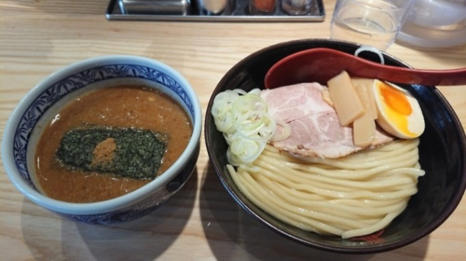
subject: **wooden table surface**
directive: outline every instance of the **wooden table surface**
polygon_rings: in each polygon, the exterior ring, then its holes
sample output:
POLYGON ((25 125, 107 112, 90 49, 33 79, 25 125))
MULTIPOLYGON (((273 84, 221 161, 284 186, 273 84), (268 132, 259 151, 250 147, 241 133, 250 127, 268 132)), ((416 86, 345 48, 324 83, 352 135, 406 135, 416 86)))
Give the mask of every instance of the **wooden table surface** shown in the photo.
MULTIPOLYGON (((450 218, 430 235, 406 247, 389 252, 372 255, 339 255, 316 250, 293 242, 273 232, 240 209, 222 186, 210 166, 203 138, 201 152, 196 171, 183 189, 161 208, 138 220, 124 224, 108 226, 95 226, 71 222, 41 208, 25 198, 8 180, 2 163, 0 169, 0 260, 256 260, 464 260, 466 253, 466 199, 462 201, 450 218)), ((55 0, 1 0, 0 5, 0 138, 12 111, 20 99, 39 81, 54 71, 70 63, 99 55, 122 54, 139 55, 159 60, 173 67, 185 76, 199 95, 204 115, 212 91, 224 74, 236 63, 253 52, 273 44, 296 39, 329 37, 329 24, 335 1, 325 1, 327 16, 324 22, 276 23, 140 22, 106 21, 104 13, 109 0, 83 0, 79 1, 55 0)), ((444 69, 466 67, 466 46, 443 49, 418 49, 395 44, 387 51, 416 68, 444 69)), ((466 87, 438 87, 454 108, 462 123, 466 128, 466 87)))

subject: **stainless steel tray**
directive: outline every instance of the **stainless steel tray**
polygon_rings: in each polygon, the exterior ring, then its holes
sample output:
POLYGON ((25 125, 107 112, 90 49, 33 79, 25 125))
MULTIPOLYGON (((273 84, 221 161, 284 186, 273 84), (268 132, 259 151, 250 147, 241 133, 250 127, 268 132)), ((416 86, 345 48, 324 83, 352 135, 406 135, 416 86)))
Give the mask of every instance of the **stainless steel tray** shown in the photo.
POLYGON ((255 15, 249 14, 248 7, 248 0, 236 0, 234 8, 230 14, 210 15, 200 15, 195 0, 191 0, 191 10, 186 14, 179 15, 155 14, 157 13, 150 14, 146 13, 136 14, 123 14, 119 5, 119 0, 111 0, 107 8, 106 15, 107 20, 120 20, 163 21, 182 21, 205 22, 286 22, 301 22, 305 21, 318 22, 324 21, 325 17, 325 12, 323 2, 322 0, 313 0, 311 9, 309 13, 305 15, 289 15, 282 11, 280 5, 272 15, 255 15))

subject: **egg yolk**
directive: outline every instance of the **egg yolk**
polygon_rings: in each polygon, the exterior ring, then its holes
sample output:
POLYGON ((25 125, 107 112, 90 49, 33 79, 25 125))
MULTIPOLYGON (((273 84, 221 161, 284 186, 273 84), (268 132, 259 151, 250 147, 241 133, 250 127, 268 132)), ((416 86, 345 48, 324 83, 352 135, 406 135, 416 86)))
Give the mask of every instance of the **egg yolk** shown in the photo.
POLYGON ((408 99, 404 93, 398 90, 383 82, 379 82, 378 85, 379 92, 383 99, 385 105, 384 108, 390 122, 394 123, 400 131, 408 135, 414 136, 415 134, 408 130, 408 117, 412 112, 412 108, 410 103, 408 99))

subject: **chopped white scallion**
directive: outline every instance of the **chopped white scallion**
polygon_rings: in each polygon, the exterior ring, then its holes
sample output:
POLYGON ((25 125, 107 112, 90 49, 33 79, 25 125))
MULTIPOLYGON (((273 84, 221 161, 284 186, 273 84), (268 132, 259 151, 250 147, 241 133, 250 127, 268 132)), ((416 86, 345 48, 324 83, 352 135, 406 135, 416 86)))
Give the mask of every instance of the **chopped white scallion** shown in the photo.
POLYGON ((228 161, 235 166, 242 164, 251 164, 262 152, 266 145, 267 141, 274 136, 276 128, 276 122, 268 112, 268 107, 266 102, 261 98, 259 89, 254 89, 249 92, 239 89, 225 91, 219 94, 215 98, 211 113, 214 119, 217 129, 222 132, 229 147, 227 154, 228 161))
POLYGON ((276 120, 276 124, 278 127, 273 136, 270 140, 275 141, 282 141, 287 139, 291 134, 291 130, 289 125, 285 122, 282 120, 276 120))

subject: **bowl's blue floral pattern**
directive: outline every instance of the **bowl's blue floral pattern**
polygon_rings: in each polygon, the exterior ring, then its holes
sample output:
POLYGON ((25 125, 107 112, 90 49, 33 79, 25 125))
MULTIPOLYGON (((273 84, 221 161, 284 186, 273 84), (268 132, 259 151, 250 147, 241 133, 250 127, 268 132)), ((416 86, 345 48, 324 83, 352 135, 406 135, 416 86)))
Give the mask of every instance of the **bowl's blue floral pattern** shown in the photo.
MULTIPOLYGON (((189 96, 180 84, 180 83, 166 73, 150 67, 132 64, 111 64, 87 69, 77 73, 68 76, 51 85, 37 97, 34 100, 22 116, 15 132, 13 147, 13 155, 16 166, 23 179, 32 187, 37 190, 30 177, 27 166, 27 149, 30 136, 36 124, 43 114, 55 103, 67 95, 91 84, 111 79, 136 78, 152 81, 174 92, 185 104, 194 122, 195 116, 193 104, 189 96)), ((72 219, 92 223, 112 223, 116 221, 124 221, 127 219, 131 219, 153 209, 158 205, 160 200, 151 200, 157 204, 142 205, 137 208, 139 213, 134 213, 133 208, 120 211, 118 215, 114 217, 114 213, 108 213, 101 216, 94 215, 82 216, 71 216, 60 213, 56 213, 72 219)), ((149 198, 153 199, 159 195, 155 194, 149 198)), ((191 173, 194 166, 189 166, 192 168, 187 172, 191 173)), ((163 190, 158 193, 167 194, 163 190)))

